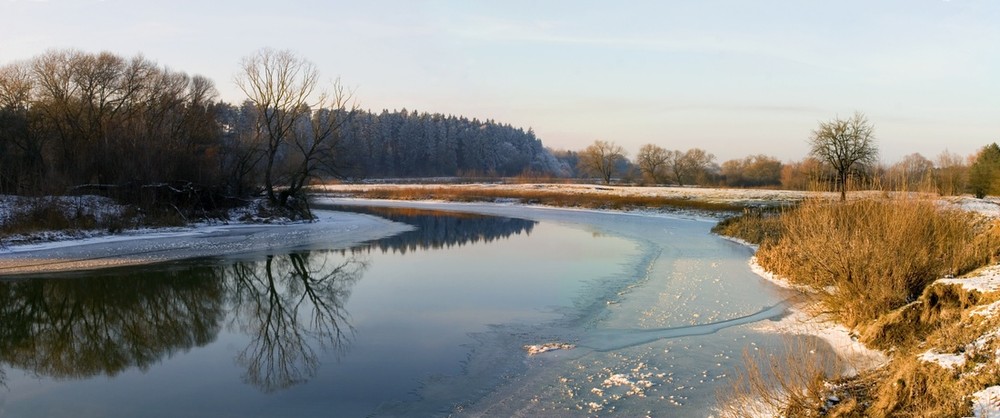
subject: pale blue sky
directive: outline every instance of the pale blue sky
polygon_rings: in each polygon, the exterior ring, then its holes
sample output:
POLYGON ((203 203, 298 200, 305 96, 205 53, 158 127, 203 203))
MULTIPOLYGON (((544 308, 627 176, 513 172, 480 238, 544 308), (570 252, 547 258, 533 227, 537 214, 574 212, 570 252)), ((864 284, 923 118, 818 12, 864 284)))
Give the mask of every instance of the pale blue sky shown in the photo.
POLYGON ((617 141, 633 155, 643 143, 654 143, 669 149, 703 148, 725 160, 760 152, 795 161, 807 153, 806 140, 819 121, 863 111, 876 126, 883 161, 890 163, 916 151, 932 159, 945 149, 965 155, 1000 139, 1000 2, 991 0, 809 1, 508 1, 318 1, 248 1, 0 0, 0 64, 30 58, 52 48, 75 48, 90 52, 106 50, 128 56, 140 53, 164 66, 213 78, 225 101, 242 101, 232 82, 240 59, 264 46, 291 50, 314 62, 328 79, 339 76, 346 85, 356 87, 360 106, 376 110, 405 108, 494 119, 534 130, 552 148, 581 149, 596 139, 617 141))

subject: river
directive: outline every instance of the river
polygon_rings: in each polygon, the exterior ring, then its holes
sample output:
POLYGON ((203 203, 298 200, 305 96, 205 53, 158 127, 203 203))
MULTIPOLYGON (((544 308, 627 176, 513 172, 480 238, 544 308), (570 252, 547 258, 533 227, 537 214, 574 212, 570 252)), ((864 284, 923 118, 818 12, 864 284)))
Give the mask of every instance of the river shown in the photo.
POLYGON ((350 247, 328 244, 320 237, 248 252, 82 272, 24 276, 0 282, 0 416, 148 417, 401 416, 707 416, 747 350, 779 350, 787 342, 778 335, 755 332, 752 323, 781 316, 783 292, 752 273, 746 263, 752 250, 710 234, 710 221, 654 215, 481 204, 401 203, 327 199, 316 207, 358 212, 412 226, 412 230, 350 247), (530 356, 524 346, 547 343, 569 344, 563 349, 530 356))

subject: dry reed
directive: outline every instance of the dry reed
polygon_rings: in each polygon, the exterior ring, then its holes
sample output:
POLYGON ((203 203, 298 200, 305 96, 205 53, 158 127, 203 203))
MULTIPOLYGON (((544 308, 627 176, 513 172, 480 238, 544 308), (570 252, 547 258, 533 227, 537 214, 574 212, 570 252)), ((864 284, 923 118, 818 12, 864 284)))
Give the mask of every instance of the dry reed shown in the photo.
POLYGON ((741 418, 751 416, 780 416, 809 417, 825 415, 836 406, 834 400, 839 399, 829 381, 839 379, 842 371, 846 370, 843 363, 834 353, 820 347, 818 339, 786 339, 784 346, 776 353, 753 352, 745 350, 743 354, 743 369, 736 372, 729 385, 718 392, 719 416, 723 418, 741 418))
POLYGON ((491 202, 499 200, 515 200, 521 203, 565 207, 574 207, 604 209, 624 209, 639 208, 695 210, 713 212, 741 212, 746 206, 734 203, 678 198, 651 196, 619 195, 599 192, 566 192, 547 190, 470 189, 451 187, 396 187, 394 188, 372 188, 367 190, 347 192, 354 197, 377 199, 406 200, 439 200, 463 202, 491 202))
POLYGON ((986 264, 994 258, 1000 249, 1000 235, 994 224, 982 222, 973 214, 954 209, 942 208, 932 200, 899 197, 886 199, 866 199, 837 203, 816 200, 808 201, 781 216, 781 237, 770 245, 763 245, 756 255, 761 265, 793 282, 824 290, 819 293, 826 308, 849 327, 873 321, 881 315, 917 299, 929 283, 948 274, 957 275, 986 264))

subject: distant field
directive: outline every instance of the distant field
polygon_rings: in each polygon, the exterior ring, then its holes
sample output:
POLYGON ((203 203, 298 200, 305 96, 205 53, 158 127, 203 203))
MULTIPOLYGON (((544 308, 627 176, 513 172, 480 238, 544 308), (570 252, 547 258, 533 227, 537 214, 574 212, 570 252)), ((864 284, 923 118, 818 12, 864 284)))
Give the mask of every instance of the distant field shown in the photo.
MULTIPOLYGON (((604 209, 633 209, 688 210, 704 212, 736 212, 748 208, 792 206, 807 199, 839 199, 838 193, 786 190, 678 187, 611 186, 586 184, 524 183, 421 184, 400 182, 372 184, 334 184, 315 186, 311 190, 352 197, 399 200, 424 200, 501 202, 604 209)), ((939 197, 935 195, 924 195, 939 200, 944 204, 994 217, 1000 216, 1000 199, 991 197, 980 199, 968 196, 939 197)), ((849 193, 847 198, 883 197, 896 193, 879 191, 859 191, 849 193)))

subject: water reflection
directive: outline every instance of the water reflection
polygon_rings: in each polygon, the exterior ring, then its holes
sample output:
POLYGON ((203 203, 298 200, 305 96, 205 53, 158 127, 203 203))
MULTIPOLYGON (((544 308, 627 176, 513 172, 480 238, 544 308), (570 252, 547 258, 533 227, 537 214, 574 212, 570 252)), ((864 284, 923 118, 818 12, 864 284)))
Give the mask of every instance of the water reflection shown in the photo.
POLYGON ((330 205, 323 208, 334 210, 368 214, 415 226, 416 229, 391 237, 364 244, 351 250, 357 252, 378 249, 383 252, 404 253, 422 249, 441 249, 480 243, 488 243, 523 233, 529 235, 537 222, 531 220, 458 212, 390 207, 373 207, 330 205))
POLYGON ((39 377, 85 379, 102 375, 112 377, 132 368, 144 371, 173 354, 208 345, 220 337, 223 327, 248 337, 248 343, 235 355, 235 361, 243 370, 243 381, 269 393, 310 380, 328 353, 337 359, 347 351, 355 331, 344 308, 353 288, 371 264, 368 253, 374 249, 404 253, 421 249, 435 249, 494 241, 533 230, 535 221, 448 212, 350 207, 351 211, 368 213, 417 226, 415 231, 368 243, 349 251, 318 251, 268 255, 259 259, 220 263, 209 260, 168 265, 132 267, 77 274, 64 274, 0 282, 0 386, 7 379, 5 368, 21 369, 39 377))
POLYGON ((320 355, 316 350, 343 353, 354 331, 349 322, 344 306, 353 286, 362 276, 368 265, 367 259, 358 255, 352 255, 335 265, 322 253, 294 253, 286 256, 268 255, 264 261, 236 263, 224 269, 231 288, 229 298, 234 314, 232 324, 251 338, 249 344, 237 355, 237 363, 246 368, 243 380, 266 392, 282 389, 305 381, 314 375, 319 364, 320 355))
POLYGON ((109 274, 80 278, 8 281, 0 283, 0 362, 41 375, 63 378, 81 378, 98 375, 114 376, 129 368, 147 369, 165 356, 209 343, 216 338, 225 313, 222 304, 225 287, 215 268, 187 267, 126 276, 109 274))

